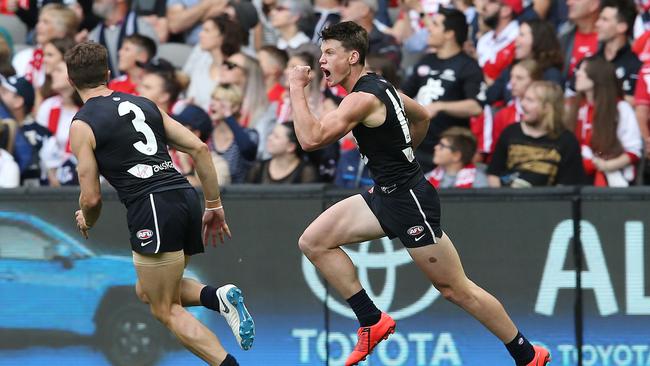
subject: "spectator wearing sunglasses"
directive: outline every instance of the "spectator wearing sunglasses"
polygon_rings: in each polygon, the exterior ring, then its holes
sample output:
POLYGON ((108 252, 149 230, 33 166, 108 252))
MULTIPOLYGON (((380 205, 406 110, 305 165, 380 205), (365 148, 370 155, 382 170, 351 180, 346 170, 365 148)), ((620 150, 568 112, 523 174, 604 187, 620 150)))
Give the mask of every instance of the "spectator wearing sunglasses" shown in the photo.
POLYGON ((280 50, 292 50, 297 48, 303 44, 310 42, 310 38, 298 28, 299 21, 304 17, 310 16, 312 9, 310 4, 304 0, 281 0, 270 10, 269 17, 270 23, 280 35, 276 45, 280 50))

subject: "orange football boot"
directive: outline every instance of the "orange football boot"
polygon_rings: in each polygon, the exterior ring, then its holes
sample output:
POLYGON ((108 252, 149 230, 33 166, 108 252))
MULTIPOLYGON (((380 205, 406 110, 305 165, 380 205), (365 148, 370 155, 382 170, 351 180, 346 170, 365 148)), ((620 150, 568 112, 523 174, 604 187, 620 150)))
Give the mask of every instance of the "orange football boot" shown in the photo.
POLYGON ((364 327, 360 327, 357 332, 358 337, 358 341, 354 349, 346 361, 345 365, 348 366, 356 365, 368 356, 379 342, 388 338, 390 334, 394 333, 396 324, 394 320, 387 314, 382 312, 380 319, 377 323, 371 326, 364 327))

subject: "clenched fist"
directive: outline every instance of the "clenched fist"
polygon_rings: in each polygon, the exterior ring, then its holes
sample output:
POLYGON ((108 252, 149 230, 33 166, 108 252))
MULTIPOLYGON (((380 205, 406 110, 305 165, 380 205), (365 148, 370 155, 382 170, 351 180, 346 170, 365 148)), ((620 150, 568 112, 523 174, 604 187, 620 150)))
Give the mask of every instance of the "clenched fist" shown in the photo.
POLYGON ((309 84, 313 77, 310 66, 296 66, 289 72, 289 88, 303 88, 309 84))

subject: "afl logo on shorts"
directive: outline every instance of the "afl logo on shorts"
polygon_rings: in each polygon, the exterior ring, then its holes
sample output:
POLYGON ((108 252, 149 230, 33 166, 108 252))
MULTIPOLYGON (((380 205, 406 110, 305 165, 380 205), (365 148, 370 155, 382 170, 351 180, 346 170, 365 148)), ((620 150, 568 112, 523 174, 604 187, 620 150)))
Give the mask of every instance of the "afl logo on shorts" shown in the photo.
POLYGON ((144 230, 139 230, 136 234, 137 238, 140 240, 145 240, 150 238, 153 236, 153 232, 151 230, 147 229, 142 229, 144 230))
POLYGON ((407 230, 407 234, 413 236, 417 236, 421 234, 424 230, 424 227, 422 226, 413 226, 407 230))

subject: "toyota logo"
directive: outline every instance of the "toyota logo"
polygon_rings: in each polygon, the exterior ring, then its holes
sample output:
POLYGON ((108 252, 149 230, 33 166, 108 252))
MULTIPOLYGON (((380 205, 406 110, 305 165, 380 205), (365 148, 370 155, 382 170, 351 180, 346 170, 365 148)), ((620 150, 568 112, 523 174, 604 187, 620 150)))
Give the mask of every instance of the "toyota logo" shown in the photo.
MULTIPOLYGON (((420 312, 433 303, 440 294, 432 285, 422 297, 415 302, 400 309, 391 309, 392 304, 395 297, 397 268, 403 265, 408 265, 413 263, 406 249, 395 250, 393 242, 385 236, 381 241, 384 251, 383 253, 369 252, 370 240, 360 244, 358 251, 354 251, 347 248, 342 248, 351 259, 357 269, 360 283, 379 308, 386 312, 390 312, 392 317, 397 320, 409 317, 420 312), (386 269, 385 283, 379 294, 374 293, 369 278, 369 269, 386 269)), ((326 290, 318 275, 317 270, 306 257, 302 255, 302 269, 306 282, 316 297, 325 303, 326 297, 326 290)), ((329 309, 341 315, 352 319, 357 318, 347 304, 343 304, 331 297, 326 301, 329 309)))

